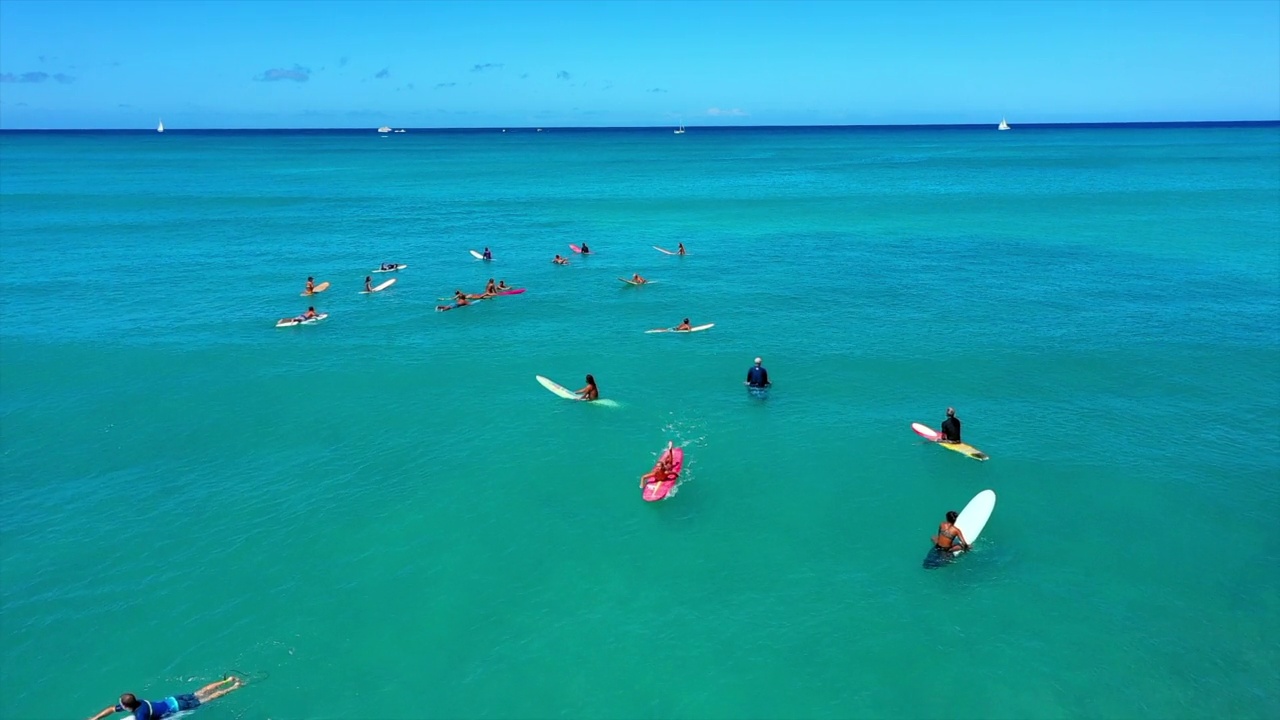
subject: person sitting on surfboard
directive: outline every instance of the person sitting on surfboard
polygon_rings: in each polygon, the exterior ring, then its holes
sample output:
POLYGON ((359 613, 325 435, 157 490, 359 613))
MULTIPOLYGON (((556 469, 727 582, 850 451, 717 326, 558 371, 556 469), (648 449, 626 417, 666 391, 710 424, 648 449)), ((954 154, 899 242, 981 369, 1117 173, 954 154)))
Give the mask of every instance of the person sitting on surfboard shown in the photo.
POLYGON ((587 385, 583 388, 575 392, 585 401, 593 401, 599 399, 599 392, 595 381, 593 375, 587 374, 585 380, 587 385))
POLYGON ((485 260, 492 260, 492 255, 489 248, 487 246, 482 253, 482 258, 485 260))
POLYGON ((955 416, 955 409, 949 406, 946 411, 946 417, 941 426, 938 441, 953 444, 961 444, 961 423, 955 416))
POLYGON ((156 701, 140 700, 132 693, 125 693, 120 696, 118 704, 105 708, 89 720, 101 720, 117 712, 129 712, 136 720, 149 720, 170 717, 180 712, 190 710, 243 687, 243 682, 235 676, 229 675, 222 680, 206 685, 193 693, 167 697, 156 701))
POLYGON ((591 254, 588 245, 584 242, 581 246, 580 254, 586 255, 591 254))
POLYGON ((673 471, 673 464, 670 452, 664 451, 660 459, 653 469, 640 478, 640 488, 644 488, 647 483, 656 483, 674 479, 677 477, 673 471))
POLYGON ((691 329, 690 321, 689 318, 685 318, 682 322, 673 329, 673 331, 687 331, 691 329))
POLYGON ((554 259, 552 263, 565 265, 569 264, 569 261, 558 254, 556 254, 554 259))
POLYGON ((499 280, 496 286, 496 290, 499 292, 503 292, 508 291, 512 289, 510 286, 506 285, 505 280, 499 280))
POLYGON ((371 276, 367 276, 365 282, 365 292, 371 293, 373 290, 371 283, 371 276))
POLYGON ((745 384, 754 388, 764 388, 769 386, 770 382, 768 378, 767 370, 762 365, 762 359, 758 357, 754 359, 754 366, 748 370, 745 384))
POLYGON ((304 292, 306 294, 312 294, 314 289, 315 285, 313 277, 308 277, 306 282, 306 286, 304 292))
POLYGON ((682 242, 678 244, 678 249, 677 254, 682 256, 686 254, 686 252, 683 244, 682 242))
POLYGON ((634 273, 631 281, 635 284, 642 284, 647 283, 647 280, 641 276, 637 273, 634 273))
POLYGON ((954 511, 947 511, 945 522, 940 524, 937 535, 933 539, 936 548, 943 551, 950 552, 957 547, 967 552, 970 548, 960 529, 954 525, 958 517, 958 513, 954 511))

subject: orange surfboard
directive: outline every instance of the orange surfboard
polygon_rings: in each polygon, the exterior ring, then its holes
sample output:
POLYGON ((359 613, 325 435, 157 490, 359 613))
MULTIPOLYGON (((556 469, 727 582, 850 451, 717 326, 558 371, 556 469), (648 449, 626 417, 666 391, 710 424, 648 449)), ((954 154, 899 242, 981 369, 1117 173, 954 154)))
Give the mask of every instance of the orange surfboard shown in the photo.
POLYGON ((304 292, 299 295, 306 296, 320 293, 326 291, 330 286, 330 282, 326 281, 315 285, 311 292, 304 292))

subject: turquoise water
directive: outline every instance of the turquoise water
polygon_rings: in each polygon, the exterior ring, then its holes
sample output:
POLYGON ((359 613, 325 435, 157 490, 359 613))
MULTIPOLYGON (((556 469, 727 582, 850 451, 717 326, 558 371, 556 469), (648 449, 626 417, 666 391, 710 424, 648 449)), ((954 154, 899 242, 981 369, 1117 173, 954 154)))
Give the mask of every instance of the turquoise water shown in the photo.
POLYGON ((86 718, 127 690, 148 698, 188 691, 235 669, 254 680, 198 713, 200 718, 851 718, 1275 717, 1280 711, 1280 572, 1271 560, 1280 495, 1280 126, 1251 127, 830 130, 549 131, 544 133, 0 134, 0 370, 4 492, 0 498, 0 717, 86 718), (920 568, 938 521, 986 487, 999 503, 973 554, 937 572, 920 568), (685 480, 668 502, 642 503, 636 481, 669 439, 686 446, 685 480), (938 424, 951 404, 965 422, 964 438, 992 456, 982 464, 919 442, 909 423, 938 424), (476 293, 490 275, 529 291, 445 314, 432 308, 457 287, 476 293), (589 372, 617 409, 562 401, 535 383, 537 373, 576 389, 589 372), (357 295, 368 269, 392 260, 410 264, 385 294, 357 295), (765 401, 746 395, 741 377, 760 354, 776 385, 765 401), (314 304, 330 318, 315 326, 276 330, 272 323, 314 304), (687 317, 715 328, 688 336, 643 334, 687 317), (548 260, 585 239, 597 254, 558 268, 548 260), (307 274, 334 285, 312 301, 298 296, 307 274), (659 283, 632 289, 615 279, 635 271, 659 283), (488 266, 467 255, 487 245, 497 258, 488 266), (688 258, 656 253, 684 241, 688 258))

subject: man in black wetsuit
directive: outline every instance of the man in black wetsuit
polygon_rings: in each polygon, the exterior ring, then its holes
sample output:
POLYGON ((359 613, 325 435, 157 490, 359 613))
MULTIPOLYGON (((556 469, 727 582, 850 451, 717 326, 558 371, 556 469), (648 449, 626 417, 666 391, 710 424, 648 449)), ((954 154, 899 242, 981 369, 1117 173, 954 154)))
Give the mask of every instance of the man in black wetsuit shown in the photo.
POLYGON ((961 422, 955 416, 955 409, 950 407, 946 411, 946 418, 941 425, 939 441, 956 444, 961 443, 961 422))
POLYGON ((762 365, 762 359, 758 357, 754 359, 754 366, 748 370, 745 384, 752 388, 764 388, 770 385, 767 371, 762 365))

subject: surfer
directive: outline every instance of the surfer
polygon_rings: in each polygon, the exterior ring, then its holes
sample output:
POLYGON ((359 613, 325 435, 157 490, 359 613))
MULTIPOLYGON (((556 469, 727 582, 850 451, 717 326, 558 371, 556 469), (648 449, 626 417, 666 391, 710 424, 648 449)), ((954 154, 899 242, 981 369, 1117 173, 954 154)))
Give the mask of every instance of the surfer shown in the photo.
POLYGON ((496 286, 496 290, 499 292, 504 292, 512 290, 511 286, 506 285, 505 280, 499 280, 496 286))
POLYGON ((315 283, 313 277, 308 277, 306 283, 304 294, 313 294, 315 283))
POLYGON ((132 693, 125 693, 120 696, 118 704, 105 708, 89 720, 101 720, 117 712, 130 712, 136 720, 149 720, 169 717, 180 712, 193 709, 231 692, 243 686, 242 680, 234 676, 229 675, 222 680, 207 685, 192 693, 168 697, 157 701, 140 700, 132 693))
POLYGON ((634 284, 644 284, 648 282, 648 281, 637 273, 635 273, 631 279, 634 284))
POLYGON ((367 276, 365 280, 365 292, 369 293, 373 292, 373 288, 371 282, 371 276, 367 276))
POLYGON ((590 251, 588 245, 584 242, 581 246, 581 250, 580 254, 585 255, 589 255, 590 251))
POLYGON ((946 418, 941 425, 940 432, 939 442, 957 444, 961 444, 961 422, 955 416, 955 409, 949 406, 946 411, 946 418))
POLYGON ((585 380, 587 385, 583 388, 575 392, 582 400, 589 401, 594 401, 599 399, 599 392, 595 381, 593 375, 587 374, 585 380))
POLYGON ((318 314, 313 306, 309 306, 307 310, 302 314, 294 319, 300 322, 312 319, 318 316, 318 314))
POLYGON ((379 270, 394 270, 396 267, 396 263, 382 263, 379 270))
POLYGON ((489 248, 487 246, 482 253, 483 260, 487 261, 492 260, 492 255, 489 248))
POLYGON ((677 254, 683 257, 686 253, 685 248, 682 242, 678 244, 678 249, 677 254))
POLYGON ((685 318, 681 323, 671 330, 678 332, 683 331, 689 331, 691 328, 689 318, 685 318))
POLYGON ((957 547, 966 552, 971 548, 960 529, 954 525, 958 517, 958 513, 954 511, 947 511, 945 521, 939 525, 938 533, 933 539, 935 548, 940 551, 951 552, 957 547))
POLYGON ((750 368, 747 374, 745 384, 750 387, 755 388, 766 388, 771 384, 769 380, 767 371, 762 365, 762 359, 758 357, 754 361, 754 366, 750 368))
POLYGON ((557 264, 566 265, 570 263, 566 258, 560 257, 562 255, 556 254, 553 260, 553 263, 557 264))
POLYGON ((453 304, 447 305, 440 305, 436 307, 436 311, 444 311, 453 309, 457 307, 465 306, 469 304, 467 295, 459 289, 455 291, 453 304))
POLYGON ((652 470, 641 477, 639 487, 644 488, 646 484, 651 482, 655 483, 675 479, 676 475, 673 471, 673 465, 670 451, 664 451, 661 457, 652 470))

